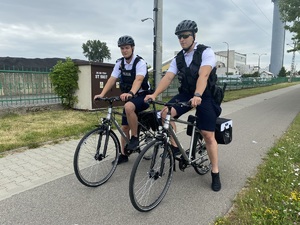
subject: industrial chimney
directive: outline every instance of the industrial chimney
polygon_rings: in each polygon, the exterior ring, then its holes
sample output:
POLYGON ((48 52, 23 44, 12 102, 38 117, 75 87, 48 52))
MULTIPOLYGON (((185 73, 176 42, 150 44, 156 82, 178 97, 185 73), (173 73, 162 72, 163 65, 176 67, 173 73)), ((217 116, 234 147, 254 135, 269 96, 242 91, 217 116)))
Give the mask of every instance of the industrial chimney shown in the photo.
POLYGON ((271 0, 274 4, 273 17, 272 38, 271 51, 271 60, 269 70, 276 76, 278 76, 279 72, 283 66, 284 55, 285 35, 284 23, 281 21, 278 3, 278 0, 271 0))

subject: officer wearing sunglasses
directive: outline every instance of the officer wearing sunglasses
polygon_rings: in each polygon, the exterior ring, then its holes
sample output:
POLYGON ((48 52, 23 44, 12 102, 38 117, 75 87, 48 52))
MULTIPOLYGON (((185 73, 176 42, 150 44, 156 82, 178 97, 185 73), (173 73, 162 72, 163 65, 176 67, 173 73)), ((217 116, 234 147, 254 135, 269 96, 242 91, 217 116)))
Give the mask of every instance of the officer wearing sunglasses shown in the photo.
MULTIPOLYGON (((167 72, 158 85, 158 86, 154 93, 145 97, 145 101, 149 99, 155 99, 158 95, 166 90, 174 78, 177 76, 181 84, 179 88, 179 93, 170 100, 170 102, 180 101, 181 102, 185 102, 190 101, 192 106, 196 109, 196 114, 199 123, 197 124, 206 143, 206 147, 209 155, 212 166, 212 182, 211 187, 213 191, 219 191, 221 187, 218 164, 218 147, 214 134, 217 118, 221 112, 220 106, 214 101, 208 84, 209 78, 216 66, 215 55, 211 48, 203 45, 200 58, 193 56, 199 53, 198 52, 196 38, 196 34, 198 30, 196 22, 189 20, 184 20, 178 24, 175 31, 182 49, 172 61, 167 72)), ((172 117, 177 118, 189 111, 191 107, 173 107, 171 113, 172 117)), ((180 154, 180 152, 174 141, 171 139, 171 148, 174 154, 180 154)), ((166 117, 167 110, 165 107, 161 112, 162 119, 166 117)), ((176 125, 173 121, 172 124, 173 128, 176 129, 176 125)))

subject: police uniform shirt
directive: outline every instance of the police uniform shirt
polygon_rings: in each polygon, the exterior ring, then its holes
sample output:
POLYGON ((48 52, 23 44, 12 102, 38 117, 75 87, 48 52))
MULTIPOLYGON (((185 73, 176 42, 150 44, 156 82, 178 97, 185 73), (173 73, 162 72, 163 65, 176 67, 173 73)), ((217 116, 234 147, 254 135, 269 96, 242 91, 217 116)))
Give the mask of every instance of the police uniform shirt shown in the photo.
MULTIPOLYGON (((142 59, 140 59, 136 66, 136 75, 141 75, 145 77, 147 73, 147 66, 144 60, 142 59)), ((119 78, 121 74, 120 66, 121 62, 121 60, 119 60, 115 65, 111 75, 112 76, 116 78, 119 78)), ((134 55, 130 63, 127 63, 124 57, 124 65, 126 70, 131 70, 135 59, 136 57, 136 55, 134 55)))
MULTIPOLYGON (((213 69, 216 65, 216 63, 214 51, 210 48, 206 48, 203 52, 201 66, 210 65, 213 69)), ((193 58, 194 52, 197 48, 197 43, 195 43, 194 51, 192 51, 188 53, 184 52, 184 56, 186 64, 188 67, 191 63, 193 58)), ((171 62, 170 66, 167 72, 171 72, 175 74, 177 74, 178 70, 176 62, 176 56, 171 62)))

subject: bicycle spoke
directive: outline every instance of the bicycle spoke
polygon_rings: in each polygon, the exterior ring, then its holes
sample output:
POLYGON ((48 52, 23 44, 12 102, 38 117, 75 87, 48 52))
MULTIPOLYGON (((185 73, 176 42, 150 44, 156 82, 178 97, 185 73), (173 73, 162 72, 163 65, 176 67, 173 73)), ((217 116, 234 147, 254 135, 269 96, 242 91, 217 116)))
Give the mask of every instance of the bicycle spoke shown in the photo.
POLYGON ((133 206, 140 211, 147 211, 151 210, 157 206, 161 201, 165 195, 169 187, 172 177, 174 160, 172 156, 164 159, 164 170, 161 176, 159 174, 161 169, 162 163, 162 158, 163 148, 161 145, 157 145, 155 141, 153 141, 147 145, 137 159, 133 168, 130 180, 130 196, 133 206), (148 150, 152 152, 151 160, 144 160, 143 158, 145 154, 148 154, 148 150))
POLYGON ((87 186, 95 187, 100 185, 104 183, 111 177, 117 166, 116 162, 112 163, 117 157, 120 147, 120 145, 116 136, 112 131, 107 136, 107 132, 103 132, 98 128, 87 134, 79 143, 75 153, 74 160, 74 167, 75 173, 77 177, 80 182, 87 186))

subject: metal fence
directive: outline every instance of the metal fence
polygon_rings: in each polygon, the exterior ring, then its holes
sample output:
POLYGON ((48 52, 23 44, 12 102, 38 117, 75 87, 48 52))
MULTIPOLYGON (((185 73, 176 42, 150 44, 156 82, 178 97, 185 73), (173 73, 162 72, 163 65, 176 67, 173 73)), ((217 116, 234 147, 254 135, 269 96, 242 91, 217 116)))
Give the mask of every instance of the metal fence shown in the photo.
MULTIPOLYGON (((227 77, 219 77, 217 83, 218 85, 222 87, 225 82, 227 84, 226 89, 227 90, 235 90, 242 89, 259 87, 272 85, 281 83, 290 82, 290 77, 281 77, 269 79, 262 78, 256 77, 257 78, 252 77, 246 78, 239 78, 241 79, 235 78, 230 78, 230 75, 227 79, 227 77)), ((173 81, 168 88, 163 94, 163 97, 169 97, 173 96, 178 93, 178 89, 179 85, 178 79, 174 79, 173 81)), ((300 77, 292 77, 291 82, 295 82, 300 81, 300 77)))
POLYGON ((30 105, 55 104, 60 103, 60 98, 55 94, 50 80, 48 71, 31 71, 9 70, 0 70, 0 107, 8 107, 30 105))
MULTIPOLYGON (((34 71, 30 70, 17 70, 4 68, 6 69, 0 69, 0 108, 24 106, 57 104, 62 103, 60 99, 54 92, 49 76, 49 70, 38 70, 34 71)), ((230 76, 225 78, 218 78, 218 83, 221 87, 224 83, 228 84, 226 90, 232 90, 257 87, 270 85, 287 82, 290 80, 286 77, 280 78, 267 79, 251 78, 230 78, 230 76)), ((174 79, 168 89, 163 93, 163 97, 171 97, 178 93, 179 84, 178 79, 174 79)), ((293 77, 290 81, 300 81, 300 77, 293 77)))

